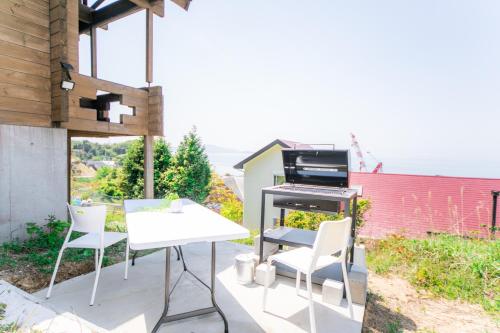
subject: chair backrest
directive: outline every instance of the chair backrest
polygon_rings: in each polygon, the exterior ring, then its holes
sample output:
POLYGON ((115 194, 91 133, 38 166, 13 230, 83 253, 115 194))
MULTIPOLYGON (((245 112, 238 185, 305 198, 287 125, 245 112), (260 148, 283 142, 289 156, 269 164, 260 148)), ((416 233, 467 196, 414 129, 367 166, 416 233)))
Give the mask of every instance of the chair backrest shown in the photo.
POLYGON ((105 225, 106 217, 106 206, 104 205, 86 207, 78 206, 74 206, 67 204, 70 214, 72 222, 72 231, 75 231, 87 233, 94 233, 103 234, 105 225))
POLYGON ((313 268, 315 267, 317 260, 320 256, 331 255, 341 251, 341 257, 345 256, 347 247, 349 243, 350 237, 352 219, 349 217, 339 221, 325 221, 321 223, 313 246, 313 258, 312 262, 313 268))
POLYGON ((124 210, 126 214, 136 212, 153 208, 158 208, 162 206, 163 205, 165 205, 166 201, 165 199, 132 199, 128 200, 124 200, 124 210))

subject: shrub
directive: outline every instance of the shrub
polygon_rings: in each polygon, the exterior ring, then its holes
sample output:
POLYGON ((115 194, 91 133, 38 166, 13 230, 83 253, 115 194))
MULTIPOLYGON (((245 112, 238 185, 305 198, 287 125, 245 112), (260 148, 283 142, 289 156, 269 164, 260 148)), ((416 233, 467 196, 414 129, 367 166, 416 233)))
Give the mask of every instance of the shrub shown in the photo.
POLYGON ((220 210, 220 214, 230 220, 239 224, 242 224, 243 220, 243 206, 242 202, 236 199, 237 200, 234 199, 223 202, 220 210))
MULTIPOLYGON (((4 243, 0 249, 0 268, 11 268, 27 264, 35 268, 41 273, 48 274, 52 272, 60 250, 66 236, 70 223, 66 221, 58 220, 53 216, 49 216, 46 225, 42 226, 32 223, 27 224, 27 232, 29 237, 25 242, 15 241, 4 243)), ((86 261, 87 260, 93 262, 94 253, 94 249, 85 249, 69 248, 64 251, 65 261, 74 262, 86 261)), ((123 251, 124 241, 106 249, 106 254, 103 259, 104 267, 112 262, 108 254, 123 251)), ((120 227, 111 223, 107 227, 118 231, 122 231, 120 227)), ((74 231, 71 236, 73 240, 83 234, 74 231)))
POLYGON ((330 214, 318 213, 299 211, 291 211, 285 218, 285 225, 289 227, 311 230, 318 230, 321 222, 331 220, 338 220, 342 218, 342 214, 330 214))
POLYGON ((209 194, 205 200, 206 203, 215 204, 221 204, 221 205, 225 202, 233 200, 239 200, 232 190, 231 190, 225 185, 223 180, 220 176, 213 172, 211 176, 210 185, 209 184, 210 189, 209 194))
MULTIPOLYGON (((330 220, 339 220, 344 218, 343 213, 338 213, 330 214, 309 212, 297 211, 291 211, 285 218, 285 225, 290 227, 303 229, 314 230, 318 230, 321 222, 330 220)), ((366 199, 361 199, 357 201, 357 204, 356 233, 358 233, 360 229, 364 224, 365 220, 364 216, 371 207, 370 201, 366 199)))

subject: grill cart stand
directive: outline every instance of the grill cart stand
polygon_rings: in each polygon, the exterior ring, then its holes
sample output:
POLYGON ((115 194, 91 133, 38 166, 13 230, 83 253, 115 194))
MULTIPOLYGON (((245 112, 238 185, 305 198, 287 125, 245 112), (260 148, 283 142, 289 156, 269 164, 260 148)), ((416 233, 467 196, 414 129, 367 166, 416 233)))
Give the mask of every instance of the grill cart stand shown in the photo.
POLYGON ((329 201, 343 203, 343 211, 345 217, 352 216, 351 236, 349 262, 353 264, 353 258, 356 226, 357 206, 357 191, 353 189, 343 188, 337 188, 329 190, 320 191, 313 187, 308 188, 304 186, 279 185, 277 186, 267 187, 262 189, 259 253, 259 262, 262 263, 263 255, 263 242, 267 242, 294 247, 299 247, 304 246, 312 248, 316 235, 316 231, 285 227, 284 224, 284 208, 281 208, 280 223, 280 227, 264 233, 265 225, 266 196, 271 195, 293 197, 303 201, 312 203, 309 207, 299 206, 291 206, 290 209, 308 211, 314 211, 315 206, 314 201, 322 202, 329 201), (351 210, 351 202, 352 204, 352 213, 351 210))

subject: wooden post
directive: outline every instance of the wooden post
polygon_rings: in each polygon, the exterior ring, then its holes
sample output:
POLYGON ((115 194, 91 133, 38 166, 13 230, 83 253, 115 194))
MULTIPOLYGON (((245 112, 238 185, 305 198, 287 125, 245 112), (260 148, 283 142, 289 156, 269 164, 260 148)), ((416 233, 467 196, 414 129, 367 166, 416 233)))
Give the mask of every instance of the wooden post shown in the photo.
POLYGON ((152 9, 147 9, 146 12, 146 82, 152 83, 153 79, 153 15, 154 17, 152 9))
POLYGON ((154 165, 153 160, 154 156, 153 151, 153 136, 149 135, 145 135, 144 138, 144 198, 149 199, 154 198, 154 165))
POLYGON ((95 78, 97 78, 97 30, 96 26, 92 26, 90 30, 91 44, 90 42, 91 58, 91 76, 95 78))

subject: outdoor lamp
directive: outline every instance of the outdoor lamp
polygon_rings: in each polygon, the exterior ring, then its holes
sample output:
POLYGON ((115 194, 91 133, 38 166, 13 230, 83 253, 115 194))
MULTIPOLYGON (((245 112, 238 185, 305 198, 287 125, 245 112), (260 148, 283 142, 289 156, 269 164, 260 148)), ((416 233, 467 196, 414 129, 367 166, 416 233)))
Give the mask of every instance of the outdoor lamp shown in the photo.
POLYGON ((72 79, 69 70, 73 70, 73 66, 71 64, 60 62, 61 66, 63 69, 63 78, 61 82, 61 89, 63 89, 67 91, 73 90, 75 85, 75 83, 72 79))

